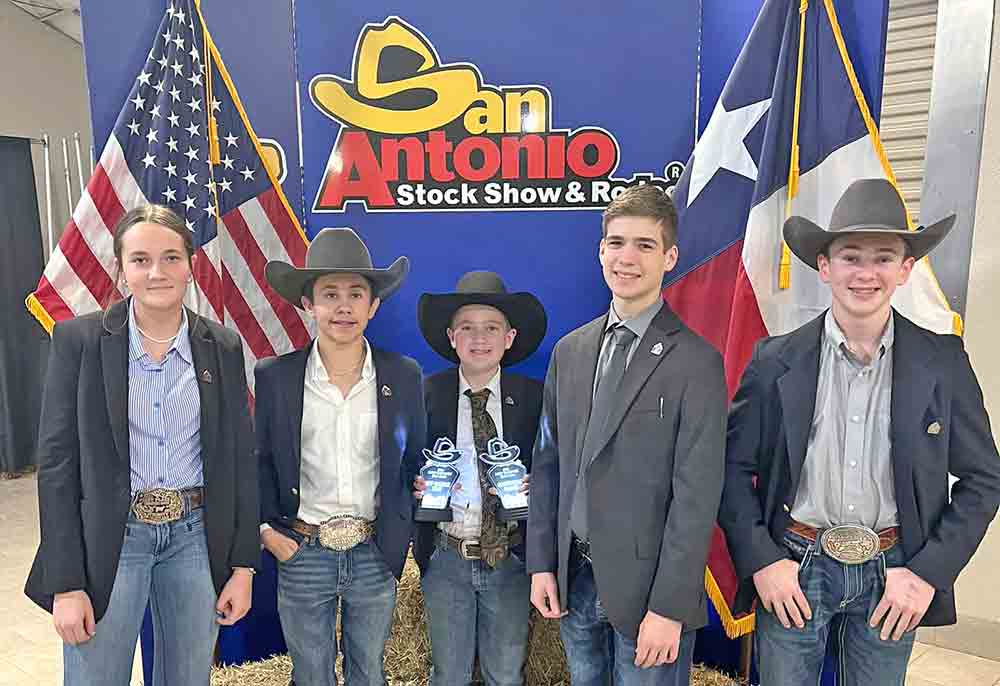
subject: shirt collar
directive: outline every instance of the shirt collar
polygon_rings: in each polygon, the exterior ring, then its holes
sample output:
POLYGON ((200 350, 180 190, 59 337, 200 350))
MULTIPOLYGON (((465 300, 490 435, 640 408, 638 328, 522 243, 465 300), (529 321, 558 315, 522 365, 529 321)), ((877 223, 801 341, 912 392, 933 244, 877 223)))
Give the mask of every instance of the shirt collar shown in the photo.
POLYGON ((622 319, 617 312, 613 303, 609 309, 609 316, 605 328, 605 333, 620 323, 624 324, 630 330, 635 334, 637 340, 642 338, 650 326, 652 321, 661 310, 664 303, 661 297, 656 301, 641 311, 634 317, 630 319, 622 319))
MULTIPOLYGON (((307 365, 308 367, 307 372, 310 378, 316 382, 330 382, 329 374, 324 365, 319 350, 319 342, 317 338, 313 344, 310 353, 307 365)), ((360 382, 367 382, 375 377, 375 370, 372 351, 371 347, 366 338, 362 338, 366 352, 362 369, 360 382)))
MULTIPOLYGON (((828 310, 825 316, 824 323, 824 337, 831 344, 835 350, 849 352, 846 336, 832 314, 832 310, 828 310)), ((878 348, 879 358, 883 357, 892 347, 894 340, 894 317, 890 312, 890 316, 881 337, 880 343, 878 348)))
MULTIPOLYGON (((501 372, 499 368, 485 387, 489 389, 492 397, 500 398, 500 382, 501 372)), ((471 386, 465 377, 460 366, 458 371, 459 381, 458 391, 460 396, 464 395, 466 390, 471 390, 471 386)))
MULTIPOLYGON (((165 355, 174 349, 184 361, 191 364, 192 360, 190 341, 188 333, 189 327, 187 309, 182 307, 182 320, 176 336, 173 340, 165 355)), ((134 299, 129 296, 128 303, 129 353, 130 362, 149 354, 142 347, 141 340, 141 334, 138 329, 134 313, 134 299)))

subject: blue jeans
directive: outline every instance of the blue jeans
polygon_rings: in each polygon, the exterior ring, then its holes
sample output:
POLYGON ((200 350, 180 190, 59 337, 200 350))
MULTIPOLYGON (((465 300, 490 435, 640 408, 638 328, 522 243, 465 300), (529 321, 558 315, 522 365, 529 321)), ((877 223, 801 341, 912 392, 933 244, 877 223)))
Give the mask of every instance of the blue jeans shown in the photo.
POLYGON ((290 560, 278 563, 278 608, 284 635, 293 663, 293 683, 297 686, 336 686, 335 665, 337 654, 336 625, 338 602, 341 606, 341 650, 343 654, 345 683, 351 686, 385 686, 383 663, 384 648, 390 634, 396 597, 396 581, 375 544, 370 539, 344 552, 327 549, 314 540, 302 543, 290 560))
POLYGON ((151 606, 154 632, 154 686, 172 686, 176 684, 208 686, 218 628, 215 612, 217 597, 210 572, 202 509, 198 508, 176 522, 154 525, 141 523, 129 517, 108 610, 96 627, 96 635, 88 641, 75 647, 64 643, 64 685, 69 686, 127 686, 130 682, 135 648, 147 603, 151 606))
POLYGON ((481 672, 487 686, 520 686, 523 682, 523 668, 527 652, 530 604, 530 581, 522 561, 512 554, 493 568, 480 561, 463 559, 455 549, 440 547, 434 551, 421 581, 432 647, 433 666, 430 679, 431 686, 467 686, 472 680, 473 659, 478 645, 481 672))
POLYGON ((812 619, 807 621, 803 629, 785 629, 773 614, 761 610, 757 612, 756 648, 762 686, 778 686, 819 683, 829 640, 833 641, 837 659, 838 686, 902 686, 916 632, 910 632, 897 642, 880 640, 880 628, 871 628, 868 622, 884 592, 886 569, 904 565, 902 546, 897 545, 862 565, 844 565, 823 554, 818 544, 788 532, 784 544, 800 564, 799 583, 812 611, 812 619))
POLYGON ((635 666, 636 641, 620 633, 609 623, 606 612, 600 601, 591 563, 574 548, 571 552, 569 567, 568 614, 561 620, 560 630, 573 686, 686 686, 689 682, 695 642, 695 631, 686 631, 681 635, 678 656, 674 663, 643 669, 635 666))

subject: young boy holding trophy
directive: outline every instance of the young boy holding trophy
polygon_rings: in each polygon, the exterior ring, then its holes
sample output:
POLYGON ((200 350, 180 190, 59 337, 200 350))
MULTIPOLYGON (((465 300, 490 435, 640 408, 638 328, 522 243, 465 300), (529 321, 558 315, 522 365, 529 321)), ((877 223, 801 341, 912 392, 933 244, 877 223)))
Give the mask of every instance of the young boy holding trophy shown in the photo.
POLYGON ((527 518, 528 470, 542 402, 542 383, 502 369, 530 357, 544 337, 547 319, 541 303, 530 293, 509 293, 499 276, 492 272, 474 271, 461 277, 453 294, 423 294, 417 309, 423 337, 436 352, 457 365, 426 379, 424 390, 428 421, 427 463, 414 483, 418 522, 414 553, 422 574, 422 585, 432 646, 432 686, 470 684, 477 647, 482 674, 488 686, 523 683, 523 667, 527 651, 530 583, 524 567, 524 522, 527 518))

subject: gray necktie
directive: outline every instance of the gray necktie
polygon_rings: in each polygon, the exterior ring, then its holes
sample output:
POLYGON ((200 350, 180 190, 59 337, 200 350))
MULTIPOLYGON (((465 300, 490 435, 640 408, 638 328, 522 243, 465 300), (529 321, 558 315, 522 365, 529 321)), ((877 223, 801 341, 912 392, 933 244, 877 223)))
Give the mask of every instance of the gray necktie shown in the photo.
POLYGON ((571 510, 571 528, 579 538, 587 539, 585 470, 594 456, 595 444, 603 434, 615 400, 616 393, 624 376, 629 349, 637 335, 624 325, 619 324, 611 331, 614 338, 609 358, 602 374, 599 368, 597 386, 594 396, 589 420, 586 428, 577 477, 577 486, 571 510))
MULTIPOLYGON (((598 379, 590 416, 585 437, 585 445, 592 440, 597 438, 604 429, 614 402, 614 398, 625 372, 629 349, 636 338, 636 334, 624 325, 619 324, 612 330, 613 342, 611 346, 610 357, 598 379)), ((586 446, 583 453, 587 455, 586 446)))

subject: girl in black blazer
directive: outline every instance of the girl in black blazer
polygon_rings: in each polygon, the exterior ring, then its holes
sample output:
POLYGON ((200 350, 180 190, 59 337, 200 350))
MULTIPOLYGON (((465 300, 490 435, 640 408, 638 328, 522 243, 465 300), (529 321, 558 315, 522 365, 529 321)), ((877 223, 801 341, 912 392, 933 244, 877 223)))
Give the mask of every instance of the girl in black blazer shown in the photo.
POLYGON ((68 686, 129 684, 134 650, 147 602, 153 611, 156 685, 208 685, 218 625, 232 625, 248 612, 251 600, 252 574, 259 560, 256 472, 241 341, 237 335, 183 307, 183 299, 193 278, 193 244, 183 220, 166 207, 150 205, 127 212, 116 227, 113 244, 116 267, 132 296, 101 311, 59 323, 54 327, 40 424, 38 485, 42 540, 25 588, 29 597, 53 614, 54 626, 64 642, 64 683, 68 686))

